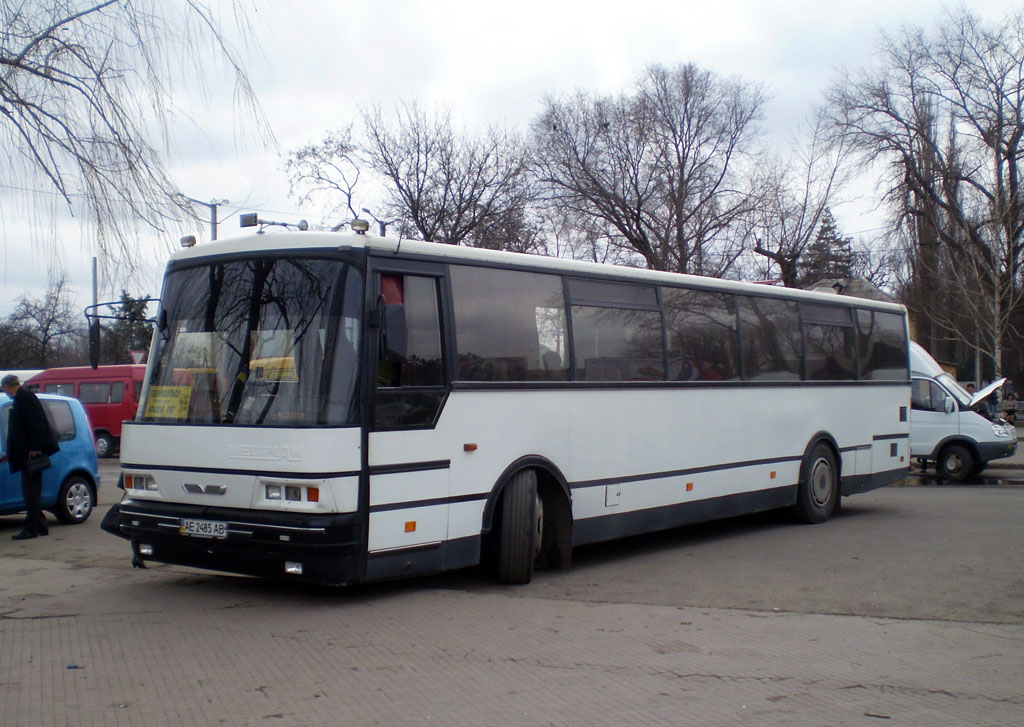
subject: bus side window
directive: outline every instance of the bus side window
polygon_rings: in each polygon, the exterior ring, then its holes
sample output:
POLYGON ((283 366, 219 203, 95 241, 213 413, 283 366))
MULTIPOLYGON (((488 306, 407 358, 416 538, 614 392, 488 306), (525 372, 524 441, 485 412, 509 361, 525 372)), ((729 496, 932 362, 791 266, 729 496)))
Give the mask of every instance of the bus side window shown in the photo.
POLYGON ((444 396, 444 375, 441 342, 439 300, 436 278, 408 275, 382 275, 380 282, 381 296, 385 304, 404 306, 406 329, 405 357, 394 361, 379 361, 377 373, 376 424, 378 428, 398 428, 431 425, 444 396))

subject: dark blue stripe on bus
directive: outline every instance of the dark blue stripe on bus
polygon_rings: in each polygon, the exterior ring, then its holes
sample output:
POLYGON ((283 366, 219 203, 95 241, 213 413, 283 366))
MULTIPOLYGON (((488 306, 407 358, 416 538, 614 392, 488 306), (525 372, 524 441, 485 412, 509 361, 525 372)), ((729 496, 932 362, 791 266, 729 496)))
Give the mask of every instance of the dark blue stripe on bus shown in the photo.
POLYGON ((569 483, 570 489, 578 489, 658 479, 662 479, 716 471, 721 471, 761 465, 777 464, 802 461, 803 456, 790 456, 786 457, 771 458, 730 463, 693 468, 607 478, 569 483))
POLYGON ((441 505, 448 505, 469 502, 486 500, 490 493, 476 493, 466 495, 400 502, 375 505, 371 506, 368 510, 372 513, 441 505))
POLYGON ((224 468, 196 467, 172 465, 160 465, 129 463, 121 462, 121 469, 172 471, 228 475, 257 476, 304 480, 309 479, 326 479, 359 476, 360 471, 316 472, 312 473, 306 472, 282 471, 224 468))
POLYGON ((434 461, 427 461, 370 466, 369 471, 371 476, 416 472, 449 469, 451 464, 451 460, 436 460, 434 461))
POLYGON ((778 388, 804 388, 825 387, 832 388, 898 386, 905 387, 911 382, 907 380, 805 380, 771 381, 735 380, 723 381, 669 381, 665 380, 637 381, 496 381, 483 382, 462 380, 451 381, 451 390, 456 391, 478 391, 569 390, 624 389, 634 390, 645 389, 687 389, 691 390, 753 388, 761 389, 778 388))
POLYGON ((873 436, 873 441, 896 440, 905 439, 909 439, 910 435, 908 431, 904 433, 886 434, 873 436))

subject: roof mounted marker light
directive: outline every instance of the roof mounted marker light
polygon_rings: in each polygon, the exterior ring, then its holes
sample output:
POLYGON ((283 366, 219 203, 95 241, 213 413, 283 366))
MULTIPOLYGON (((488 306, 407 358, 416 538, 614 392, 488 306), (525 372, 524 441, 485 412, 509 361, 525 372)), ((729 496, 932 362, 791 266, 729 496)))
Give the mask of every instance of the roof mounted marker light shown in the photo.
POLYGON ((193 235, 187 235, 180 238, 180 244, 182 248, 190 248, 196 245, 197 241, 196 237, 193 235))
POLYGON ((369 222, 355 217, 350 224, 351 228, 356 234, 365 235, 369 228, 369 222))

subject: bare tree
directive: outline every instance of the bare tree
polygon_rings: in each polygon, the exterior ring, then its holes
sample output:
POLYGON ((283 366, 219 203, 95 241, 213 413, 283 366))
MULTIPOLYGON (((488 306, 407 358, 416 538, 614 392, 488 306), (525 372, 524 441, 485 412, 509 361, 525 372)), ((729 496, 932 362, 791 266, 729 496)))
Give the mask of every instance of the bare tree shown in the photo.
POLYGON ((547 98, 545 108, 532 125, 537 173, 553 199, 577 213, 613 230, 624 243, 641 255, 649 268, 720 276, 729 269, 741 252, 741 240, 734 227, 755 201, 737 168, 755 134, 765 97, 758 86, 736 80, 724 80, 691 64, 670 69, 652 65, 638 81, 634 93, 616 98, 595 98, 583 93, 564 99, 547 98))
MULTIPOLYGON (((517 137, 506 131, 493 128, 481 137, 457 133, 453 128, 448 110, 430 114, 414 104, 399 106, 393 119, 386 118, 379 107, 363 113, 365 136, 363 153, 369 164, 387 183, 387 215, 406 222, 423 240, 457 244, 465 243, 492 247, 495 238, 487 238, 486 232, 502 228, 504 238, 515 226, 515 218, 528 204, 531 194, 522 147, 517 137)), ((506 239, 502 247, 519 247, 523 241, 506 239)))
POLYGON ((1012 313, 1021 306, 1020 266, 1024 231, 1024 201, 1021 176, 1024 130, 1024 15, 1019 10, 1000 23, 985 25, 964 8, 952 13, 937 32, 927 33, 919 28, 904 29, 898 36, 882 35, 876 69, 844 76, 830 93, 837 125, 850 135, 865 162, 889 170, 888 197, 899 224, 911 229, 916 269, 930 280, 926 313, 940 328, 957 334, 968 345, 979 345, 993 360, 997 377, 1002 369, 1002 349, 1012 335, 1012 313), (952 288, 962 293, 954 298, 943 297, 939 290, 952 288), (978 326, 984 333, 976 340, 978 326))
POLYGON ((542 240, 543 254, 576 260, 633 267, 644 267, 645 262, 633 248, 622 245, 621 240, 614 232, 590 217, 583 217, 555 203, 535 205, 535 213, 542 240))
POLYGON ((360 179, 361 171, 358 159, 359 150, 352 139, 352 127, 350 125, 342 129, 329 132, 320 143, 309 144, 290 153, 285 166, 291 180, 291 195, 297 197, 300 204, 323 202, 327 206, 329 214, 355 218, 359 216, 355 199, 355 188, 360 179))
POLYGON ((36 299, 25 295, 20 298, 15 309, 7 320, 8 330, 21 349, 17 355, 7 351, 5 357, 18 358, 23 366, 44 368, 62 363, 74 363, 68 359, 81 351, 81 343, 85 335, 80 312, 73 308, 71 293, 63 276, 52 278, 42 299, 36 299))
POLYGON ((846 180, 843 164, 849 151, 844 136, 831 134, 823 114, 818 113, 803 133, 795 140, 789 157, 784 160, 766 154, 758 166, 760 170, 755 185, 760 191, 757 204, 752 209, 749 234, 754 242, 752 250, 768 260, 763 278, 779 278, 786 287, 799 287, 804 281, 800 277, 801 260, 818 233, 824 217, 837 192, 846 180))
MULTIPOLYGON (((139 225, 158 230, 176 220, 193 219, 195 214, 167 174, 160 147, 166 147, 172 113, 181 113, 172 100, 186 80, 191 89, 202 84, 200 69, 209 64, 208 49, 212 49, 234 73, 237 96, 259 131, 262 116, 240 61, 220 29, 217 12, 203 0, 190 0, 180 5, 162 0, 102 1, 51 0, 43 3, 0 0, 0 134, 8 180, 21 180, 17 188, 6 187, 7 194, 21 190, 36 201, 52 192, 74 212, 82 211, 83 221, 112 261, 130 266, 139 225), (153 140, 152 128, 162 134, 162 143, 153 140)), ((244 25, 246 16, 236 4, 235 17, 244 25)))

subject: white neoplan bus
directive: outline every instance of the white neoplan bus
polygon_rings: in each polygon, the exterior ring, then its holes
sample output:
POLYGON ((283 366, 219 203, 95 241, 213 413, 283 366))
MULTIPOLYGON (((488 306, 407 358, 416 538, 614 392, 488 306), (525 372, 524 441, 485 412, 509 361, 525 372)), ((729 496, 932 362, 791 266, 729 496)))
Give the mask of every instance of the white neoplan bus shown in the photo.
POLYGON ((236 572, 347 584, 490 563, 504 582, 528 582, 536 564, 565 568, 576 545, 767 509, 790 507, 801 520, 821 523, 834 513, 841 498, 904 478, 908 465, 908 343, 905 309, 893 304, 719 280, 418 242, 325 233, 276 232, 212 243, 176 252, 168 265, 139 416, 123 430, 122 461, 126 497, 105 519, 104 528, 130 540, 136 562, 149 560, 236 572))

